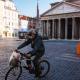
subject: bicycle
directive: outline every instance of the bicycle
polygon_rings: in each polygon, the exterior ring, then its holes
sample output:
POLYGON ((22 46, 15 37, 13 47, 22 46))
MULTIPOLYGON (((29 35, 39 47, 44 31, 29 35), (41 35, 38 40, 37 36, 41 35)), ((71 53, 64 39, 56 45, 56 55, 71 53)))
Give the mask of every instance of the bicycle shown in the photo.
MULTIPOLYGON (((6 80, 13 80, 11 79, 15 80, 19 80, 19 79, 21 75, 23 70, 21 69, 23 68, 29 71, 28 66, 27 64, 24 65, 22 64, 24 60, 26 64, 26 60, 28 60, 28 59, 28 58, 26 58, 25 54, 24 54, 20 52, 19 52, 21 56, 19 62, 18 60, 17 65, 10 67, 10 68, 6 74, 5 79, 6 80), (17 74, 17 72, 18 72, 18 73, 17 74), (13 79, 14 78, 16 79, 13 79)), ((45 77, 48 73, 50 69, 50 64, 47 60, 43 59, 45 60, 41 59, 40 60, 38 64, 39 67, 41 71, 41 73, 39 77, 40 78, 45 77)), ((31 59, 29 59, 30 60, 32 61, 30 62, 32 62, 35 56, 34 56, 32 57, 31 58, 31 59)), ((35 69, 33 63, 30 64, 34 67, 32 68, 35 69)), ((36 74, 34 73, 33 73, 34 75, 36 74)))

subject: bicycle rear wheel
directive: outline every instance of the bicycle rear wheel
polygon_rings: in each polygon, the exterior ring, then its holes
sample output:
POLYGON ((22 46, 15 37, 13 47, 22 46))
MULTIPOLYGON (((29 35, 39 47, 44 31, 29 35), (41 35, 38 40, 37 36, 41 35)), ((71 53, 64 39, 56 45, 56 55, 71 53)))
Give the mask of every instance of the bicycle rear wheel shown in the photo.
POLYGON ((7 73, 6 72, 5 80, 19 80, 19 78, 22 72, 22 67, 18 66, 20 67, 11 67, 7 73))
POLYGON ((47 60, 43 60, 39 62, 39 66, 41 71, 40 78, 45 77, 48 73, 50 69, 50 64, 47 60))

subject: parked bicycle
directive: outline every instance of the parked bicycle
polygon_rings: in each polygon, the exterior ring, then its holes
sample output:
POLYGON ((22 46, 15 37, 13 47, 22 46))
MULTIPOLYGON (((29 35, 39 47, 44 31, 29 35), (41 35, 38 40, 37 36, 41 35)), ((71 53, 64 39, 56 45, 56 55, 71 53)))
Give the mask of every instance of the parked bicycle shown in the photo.
MULTIPOLYGON (((20 78, 24 67, 25 70, 28 70, 29 72, 28 65, 26 64, 26 60, 28 60, 28 58, 27 59, 24 53, 19 52, 20 55, 22 56, 20 57, 19 61, 17 61, 17 64, 15 66, 11 66, 7 73, 6 73, 6 75, 5 75, 5 80, 19 80, 20 77, 20 78), (23 64, 24 61, 25 65, 23 64)), ((40 61, 39 61, 38 65, 41 71, 40 77, 39 78, 45 77, 48 73, 50 69, 50 63, 48 61, 44 59, 44 60, 43 59, 40 59, 40 61)), ((29 60, 31 60, 31 63, 33 60, 35 56, 31 57, 31 59, 29 59, 29 60)), ((33 68, 33 69, 35 69, 34 65, 33 65, 33 63, 31 64, 33 68)), ((33 73, 35 75, 35 72, 33 73)), ((35 70, 34 70, 35 71, 35 70)))

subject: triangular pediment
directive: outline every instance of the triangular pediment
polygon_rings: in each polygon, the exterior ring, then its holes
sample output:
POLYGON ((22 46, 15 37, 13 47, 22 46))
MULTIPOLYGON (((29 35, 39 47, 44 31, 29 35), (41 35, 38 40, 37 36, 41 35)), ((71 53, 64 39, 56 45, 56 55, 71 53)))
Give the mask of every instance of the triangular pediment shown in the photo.
POLYGON ((64 2, 60 3, 49 10, 42 14, 42 16, 50 15, 59 14, 67 13, 78 12, 80 11, 80 6, 78 5, 77 5, 70 3, 69 3, 64 2))

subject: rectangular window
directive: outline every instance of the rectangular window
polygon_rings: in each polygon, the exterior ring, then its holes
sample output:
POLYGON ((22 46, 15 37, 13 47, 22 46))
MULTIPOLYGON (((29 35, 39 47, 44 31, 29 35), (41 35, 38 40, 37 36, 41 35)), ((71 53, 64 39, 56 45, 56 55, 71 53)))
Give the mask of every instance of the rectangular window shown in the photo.
POLYGON ((9 25, 10 27, 10 23, 9 21, 9 25))

